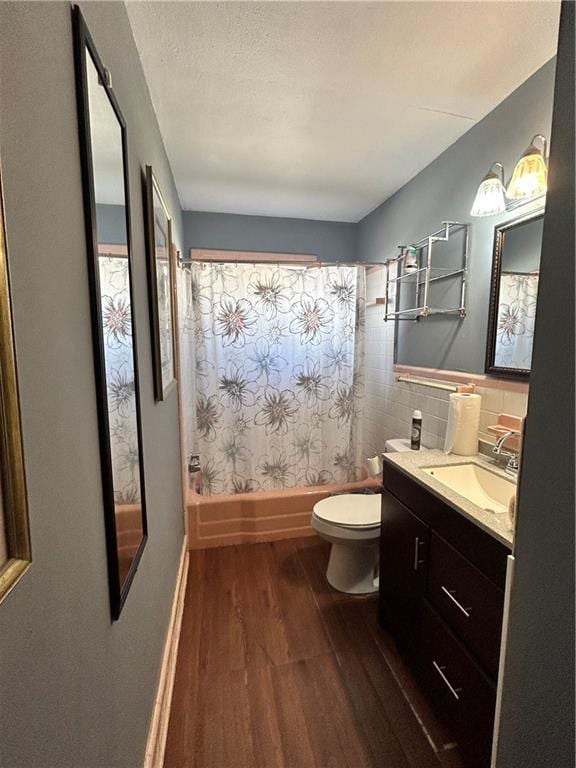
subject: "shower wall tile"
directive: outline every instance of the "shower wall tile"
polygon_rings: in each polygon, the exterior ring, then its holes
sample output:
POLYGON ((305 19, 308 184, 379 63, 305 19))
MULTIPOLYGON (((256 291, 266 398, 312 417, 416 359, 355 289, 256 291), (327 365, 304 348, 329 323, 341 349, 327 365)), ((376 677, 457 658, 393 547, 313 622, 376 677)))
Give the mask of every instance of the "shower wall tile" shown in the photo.
MULTIPOLYGON (((366 308, 366 382, 364 414, 365 456, 371 456, 383 451, 386 439, 409 437, 413 410, 418 409, 422 411, 423 419, 422 443, 428 447, 443 448, 448 414, 449 392, 435 390, 419 385, 396 382, 393 369, 394 322, 383 322, 383 308, 377 305, 366 308)), ((495 436, 487 432, 487 427, 496 423, 498 414, 503 413, 519 416, 526 415, 527 398, 526 394, 496 388, 478 387, 477 392, 483 397, 480 424, 480 439, 494 443, 495 436)), ((367 291, 369 299, 382 295, 382 272, 373 272, 367 276, 367 291)))
POLYGON ((478 388, 478 392, 482 395, 482 407, 488 411, 494 413, 499 413, 503 412, 504 400, 504 390, 495 388, 478 388))
POLYGON ((526 398, 522 393, 505 391, 504 396, 503 410, 501 412, 520 417, 524 417, 526 414, 526 398))

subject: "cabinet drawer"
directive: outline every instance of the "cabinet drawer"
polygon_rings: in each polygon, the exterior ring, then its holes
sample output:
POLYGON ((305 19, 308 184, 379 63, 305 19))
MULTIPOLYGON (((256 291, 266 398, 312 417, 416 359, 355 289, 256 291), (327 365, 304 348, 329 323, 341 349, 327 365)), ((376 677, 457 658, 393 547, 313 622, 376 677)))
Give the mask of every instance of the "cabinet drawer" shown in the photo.
POLYGON ((496 681, 498 670, 504 595, 496 586, 452 547, 433 532, 430 542, 427 594, 430 601, 455 633, 479 661, 489 675, 496 681))
POLYGON ((437 712, 451 729, 463 753, 467 757, 466 764, 476 766, 489 766, 496 696, 495 688, 480 668, 427 602, 423 601, 421 624, 421 645, 419 657, 418 672, 422 684, 437 712))

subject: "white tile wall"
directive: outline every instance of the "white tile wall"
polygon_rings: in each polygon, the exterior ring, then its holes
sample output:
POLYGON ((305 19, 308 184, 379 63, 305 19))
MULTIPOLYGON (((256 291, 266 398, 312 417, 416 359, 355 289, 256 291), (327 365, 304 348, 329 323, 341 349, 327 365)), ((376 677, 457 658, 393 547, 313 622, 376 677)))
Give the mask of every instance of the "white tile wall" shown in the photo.
MULTIPOLYGON (((422 443, 428 447, 443 448, 447 420, 449 392, 413 384, 395 382, 393 367, 394 322, 383 320, 384 310, 382 306, 367 306, 366 313, 366 336, 364 424, 365 456, 371 456, 381 452, 387 439, 409 436, 413 409, 421 409, 423 416, 422 443)), ((496 423, 500 412, 522 417, 526 414, 527 395, 500 389, 478 387, 476 391, 482 396, 482 407, 480 423, 480 439, 492 442, 496 439, 486 431, 487 427, 496 423)), ((384 273, 382 269, 367 274, 367 302, 384 295, 384 273)))

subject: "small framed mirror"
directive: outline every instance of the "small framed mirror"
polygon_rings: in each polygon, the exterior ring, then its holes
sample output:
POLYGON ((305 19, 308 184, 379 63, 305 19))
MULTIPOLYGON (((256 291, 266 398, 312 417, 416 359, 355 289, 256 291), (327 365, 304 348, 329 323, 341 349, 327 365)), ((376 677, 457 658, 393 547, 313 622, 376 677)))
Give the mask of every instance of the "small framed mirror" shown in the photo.
POLYGON ((157 402, 164 400, 176 384, 175 371, 174 314, 172 294, 174 264, 173 266, 171 241, 172 223, 168 209, 151 166, 146 166, 144 192, 145 199, 148 276, 150 303, 150 312, 155 398, 157 402))
POLYGON ((84 196, 96 384, 111 610, 113 619, 117 619, 126 599, 147 539, 147 529, 136 336, 133 310, 132 259, 130 235, 130 200, 128 180, 126 125, 112 87, 110 75, 101 60, 79 9, 75 6, 74 15, 77 89, 84 196))
POLYGON ((492 268, 486 357, 486 373, 512 378, 527 378, 530 372, 537 301, 544 212, 540 210, 535 213, 510 221, 495 228, 492 268))

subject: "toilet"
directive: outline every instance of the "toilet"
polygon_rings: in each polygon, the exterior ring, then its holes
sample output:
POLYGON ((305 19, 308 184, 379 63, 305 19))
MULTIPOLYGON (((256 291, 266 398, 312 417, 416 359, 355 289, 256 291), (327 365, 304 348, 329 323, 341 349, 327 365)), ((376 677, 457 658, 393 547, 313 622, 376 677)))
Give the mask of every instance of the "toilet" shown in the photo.
MULTIPOLYGON (((349 594, 357 595, 373 593, 378 590, 379 544, 380 532, 381 494, 348 494, 344 493, 328 497, 316 503, 313 508, 311 524, 317 534, 332 544, 326 576, 329 583, 336 590, 349 594)), ((385 442, 385 452, 410 451, 410 440, 393 439, 385 442)))

